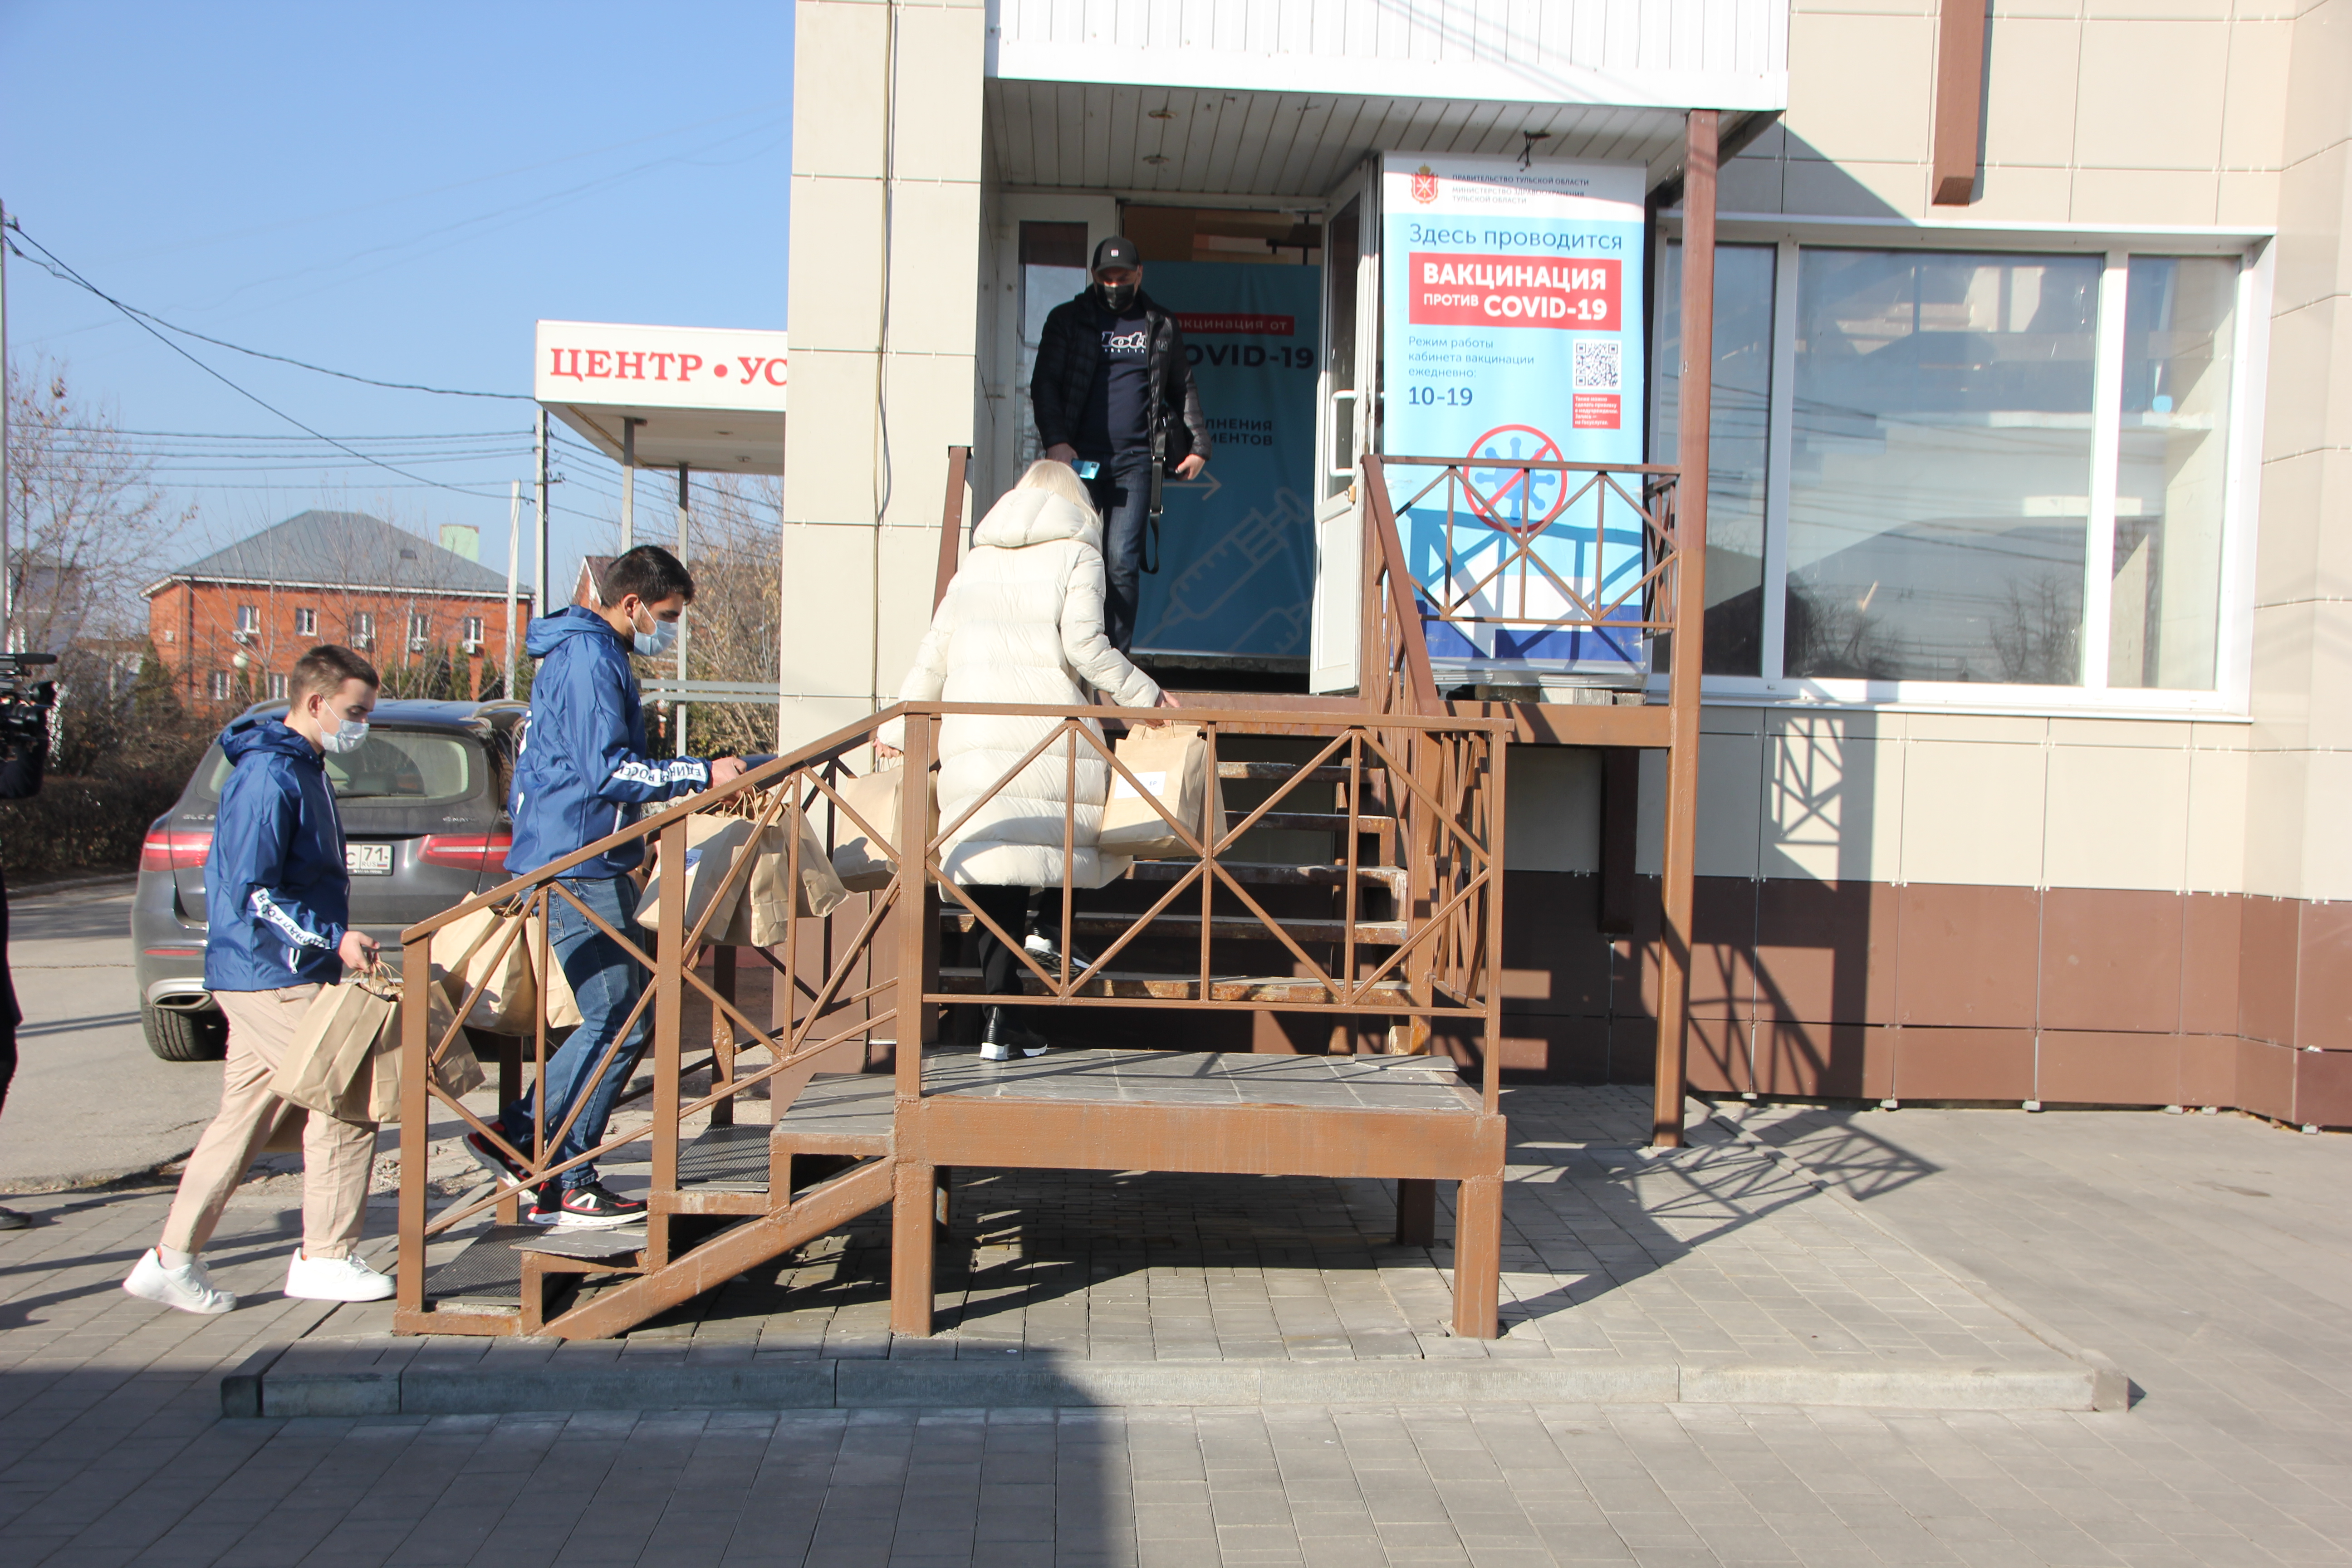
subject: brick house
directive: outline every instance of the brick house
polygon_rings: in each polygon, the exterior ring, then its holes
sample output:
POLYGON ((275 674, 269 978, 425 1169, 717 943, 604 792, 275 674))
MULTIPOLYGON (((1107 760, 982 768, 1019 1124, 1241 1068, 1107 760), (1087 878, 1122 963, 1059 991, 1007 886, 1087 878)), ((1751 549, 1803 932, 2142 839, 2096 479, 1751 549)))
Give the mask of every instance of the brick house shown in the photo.
MULTIPOLYGON (((182 567, 145 587, 152 642, 185 701, 226 704, 282 698, 293 662, 319 642, 339 642, 362 651, 394 684, 446 658, 457 690, 471 697, 495 688, 503 675, 507 611, 504 576, 439 544, 363 513, 312 510, 299 514, 182 567)), ((518 647, 531 611, 531 594, 518 590, 518 647)))

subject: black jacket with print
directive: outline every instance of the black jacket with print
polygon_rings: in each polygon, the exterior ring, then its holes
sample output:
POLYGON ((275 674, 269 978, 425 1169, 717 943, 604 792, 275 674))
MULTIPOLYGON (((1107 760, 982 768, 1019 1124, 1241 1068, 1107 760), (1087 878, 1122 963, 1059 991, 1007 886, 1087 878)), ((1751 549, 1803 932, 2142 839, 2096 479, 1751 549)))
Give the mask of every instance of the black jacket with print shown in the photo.
MULTIPOLYGON (((1108 318, 1091 288, 1050 311, 1042 332, 1031 387, 1035 422, 1042 447, 1075 444, 1100 357, 1100 324, 1108 318)), ((1164 459, 1171 468, 1189 454, 1209 459, 1211 437, 1175 318, 1139 290, 1137 303, 1144 310, 1150 332, 1146 366, 1152 437, 1166 433, 1164 459)))

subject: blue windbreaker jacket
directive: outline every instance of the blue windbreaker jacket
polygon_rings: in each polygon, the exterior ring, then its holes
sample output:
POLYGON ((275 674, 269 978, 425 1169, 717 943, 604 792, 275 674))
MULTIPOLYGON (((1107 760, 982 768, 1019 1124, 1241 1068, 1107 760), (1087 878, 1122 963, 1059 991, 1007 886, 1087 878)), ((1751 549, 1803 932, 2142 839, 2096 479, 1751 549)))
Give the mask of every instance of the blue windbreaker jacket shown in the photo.
POLYGON ((344 969, 336 952, 349 921, 349 880, 341 817, 319 753, 307 740, 273 717, 230 726, 220 743, 234 767, 222 792, 205 872, 208 922, 204 978, 209 990, 240 992, 340 982, 344 969))
MULTIPOLYGON (((629 826, 644 804, 662 802, 708 787, 710 764, 700 758, 651 757, 639 698, 624 642, 594 611, 574 605, 530 623, 525 649, 541 661, 531 686, 530 713, 518 752, 510 806, 514 838, 504 866, 511 875, 525 875, 629 826)), ((631 844, 582 863, 564 875, 581 879, 619 876, 636 868, 645 857, 641 844, 631 844)))

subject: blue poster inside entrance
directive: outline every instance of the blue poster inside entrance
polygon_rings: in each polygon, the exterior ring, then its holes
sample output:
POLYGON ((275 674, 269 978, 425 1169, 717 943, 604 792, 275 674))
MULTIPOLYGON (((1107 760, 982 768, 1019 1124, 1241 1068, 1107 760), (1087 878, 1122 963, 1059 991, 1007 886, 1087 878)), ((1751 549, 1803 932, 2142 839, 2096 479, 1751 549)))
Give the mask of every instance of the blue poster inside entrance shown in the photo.
POLYGON ((1312 266, 1153 261, 1146 268, 1145 290, 1164 308, 1178 315, 1213 444, 1213 461, 1197 480, 1165 485, 1159 573, 1143 578, 1135 647, 1140 653, 1300 662, 1307 656, 1313 563, 1311 496, 1321 268, 1312 266))

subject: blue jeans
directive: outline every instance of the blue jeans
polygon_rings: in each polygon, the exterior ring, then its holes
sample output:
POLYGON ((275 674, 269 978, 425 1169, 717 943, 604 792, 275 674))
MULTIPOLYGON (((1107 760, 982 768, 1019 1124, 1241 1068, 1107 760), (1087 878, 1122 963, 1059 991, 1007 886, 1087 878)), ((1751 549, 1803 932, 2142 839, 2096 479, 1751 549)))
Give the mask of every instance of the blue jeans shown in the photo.
MULTIPOLYGON (((640 965, 559 893, 549 899, 549 942, 573 991, 583 1020, 549 1061, 535 1092, 504 1109, 500 1127, 516 1147, 529 1149, 532 1128, 534 1095, 544 1095, 546 1131, 559 1129, 585 1088, 587 1103, 549 1162, 561 1163, 601 1143, 616 1098, 625 1087, 650 1038, 649 1017, 642 1013, 608 1068, 591 1084, 585 1081, 645 989, 646 973, 640 965)), ((616 931, 632 931, 638 893, 631 877, 563 879, 562 885, 616 931)), ((558 1178, 564 1190, 576 1189, 597 1180, 593 1162, 572 1168, 558 1178)))
POLYGON ((1103 519, 1106 585, 1104 617, 1107 637, 1123 654, 1130 650, 1139 604, 1139 584, 1152 462, 1148 447, 1103 459, 1097 479, 1085 481, 1103 519))

